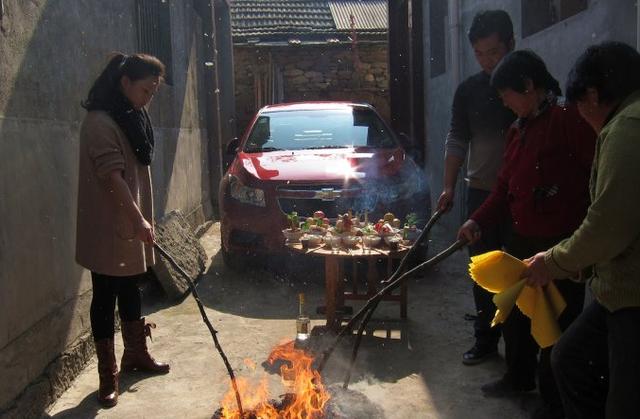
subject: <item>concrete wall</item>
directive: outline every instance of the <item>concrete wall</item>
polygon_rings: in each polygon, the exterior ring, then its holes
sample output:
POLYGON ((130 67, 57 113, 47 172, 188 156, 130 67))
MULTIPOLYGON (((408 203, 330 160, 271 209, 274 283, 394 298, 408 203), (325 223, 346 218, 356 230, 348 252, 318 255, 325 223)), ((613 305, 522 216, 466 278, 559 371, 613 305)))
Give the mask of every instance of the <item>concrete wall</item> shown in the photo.
MULTIPOLYGON (((523 39, 521 35, 521 2, 513 0, 459 0, 460 10, 460 25, 458 29, 460 38, 460 80, 480 71, 467 38, 467 33, 474 15, 479 11, 485 9, 505 9, 513 19, 516 42, 516 48, 528 48, 533 50, 543 58, 551 72, 564 88, 567 74, 576 59, 589 45, 607 40, 617 40, 636 45, 636 2, 627 0, 589 0, 587 9, 567 19, 523 39)), ((426 14, 425 23, 426 90, 426 114, 428 129, 428 168, 432 184, 432 199, 436 201, 442 188, 442 179, 444 152, 444 140, 449 127, 450 108, 456 85, 452 81, 451 54, 451 44, 447 43, 447 73, 430 79, 428 65, 430 46, 428 21, 429 1, 424 0, 426 14)), ((452 237, 463 219, 461 208, 463 194, 457 193, 456 209, 443 218, 444 234, 448 240, 452 237)), ((463 191, 461 182, 456 191, 463 191)), ((453 38, 448 32, 447 41, 453 38)), ((449 0, 450 11, 451 3, 456 0, 449 0)))
MULTIPOLYGON (((88 309, 91 297, 89 274, 74 263, 75 241, 78 130, 85 111, 79 106, 94 79, 103 67, 110 51, 136 52, 137 48, 135 0, 92 1, 60 0, 40 1, 4 0, 5 13, 0 24, 0 221, 0 412, 12 408, 11 402, 61 354, 85 338, 89 328, 88 309)), ((173 68, 173 86, 163 86, 151 106, 151 116, 156 129, 157 153, 152 167, 157 219, 172 209, 181 209, 195 225, 211 216, 212 184, 217 186, 217 179, 210 180, 203 99, 204 61, 202 57, 202 24, 190 1, 175 1, 171 5, 173 68)), ((54 397, 52 383, 45 383, 38 391, 47 397, 54 397)))
POLYGON ((361 64, 358 71, 354 70, 353 55, 349 46, 318 46, 308 45, 272 48, 244 46, 235 46, 234 51, 234 59, 236 94, 236 113, 238 120, 238 133, 242 133, 257 109, 254 92, 254 78, 256 73, 262 71, 270 62, 281 68, 283 75, 284 102, 315 100, 348 100, 368 102, 375 106, 382 116, 389 120, 388 68, 387 44, 358 44, 358 54, 361 64))

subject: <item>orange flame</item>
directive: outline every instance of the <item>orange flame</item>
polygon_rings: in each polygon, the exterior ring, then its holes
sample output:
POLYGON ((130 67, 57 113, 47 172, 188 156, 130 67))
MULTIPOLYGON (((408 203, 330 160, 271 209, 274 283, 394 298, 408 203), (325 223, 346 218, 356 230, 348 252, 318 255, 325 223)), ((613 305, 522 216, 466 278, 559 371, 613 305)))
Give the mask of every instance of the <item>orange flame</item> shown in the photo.
MULTIPOLYGON (((250 411, 255 417, 263 419, 296 419, 319 418, 323 416, 325 406, 330 397, 323 384, 319 373, 312 368, 314 358, 302 350, 294 348, 294 341, 275 346, 267 360, 272 366, 277 360, 285 361, 280 368, 282 382, 291 394, 295 395, 294 399, 280 410, 269 403, 269 391, 266 377, 263 377, 258 385, 251 385, 245 378, 238 378, 237 383, 245 413, 250 411)), ((235 394, 231 388, 222 400, 222 419, 243 419, 238 412, 236 404, 235 394)))

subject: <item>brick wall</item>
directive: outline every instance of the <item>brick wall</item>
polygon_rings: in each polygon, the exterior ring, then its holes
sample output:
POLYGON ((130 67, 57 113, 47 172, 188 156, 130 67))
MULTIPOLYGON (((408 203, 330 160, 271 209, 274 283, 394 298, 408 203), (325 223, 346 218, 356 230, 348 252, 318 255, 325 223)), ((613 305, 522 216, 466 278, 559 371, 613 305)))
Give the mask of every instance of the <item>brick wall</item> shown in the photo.
POLYGON ((358 45, 359 66, 354 64, 354 56, 349 45, 323 46, 254 47, 246 46, 234 46, 235 90, 237 125, 239 135, 243 132, 260 105, 256 104, 255 83, 256 78, 267 80, 266 75, 270 67, 276 67, 282 72, 283 102, 318 100, 347 100, 371 103, 385 119, 389 120, 388 70, 387 62, 387 43, 358 45))

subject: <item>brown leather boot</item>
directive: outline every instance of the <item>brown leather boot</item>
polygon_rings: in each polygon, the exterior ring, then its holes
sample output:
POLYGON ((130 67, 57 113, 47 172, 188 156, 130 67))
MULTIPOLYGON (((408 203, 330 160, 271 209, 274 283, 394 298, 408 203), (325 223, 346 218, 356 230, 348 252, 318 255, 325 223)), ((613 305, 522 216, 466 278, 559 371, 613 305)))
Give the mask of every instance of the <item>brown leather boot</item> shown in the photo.
POLYGON ((139 320, 127 322, 123 321, 121 324, 122 334, 124 345, 124 352, 121 361, 121 371, 139 371, 157 374, 165 374, 169 372, 170 368, 169 364, 157 362, 149 353, 146 343, 146 337, 152 338, 151 333, 151 329, 157 326, 153 323, 145 323, 145 318, 139 320))
POLYGON ((118 372, 114 350, 114 342, 113 338, 96 340, 95 345, 98 362, 99 384, 99 388, 97 397, 99 402, 103 407, 108 408, 115 406, 118 400, 118 372))

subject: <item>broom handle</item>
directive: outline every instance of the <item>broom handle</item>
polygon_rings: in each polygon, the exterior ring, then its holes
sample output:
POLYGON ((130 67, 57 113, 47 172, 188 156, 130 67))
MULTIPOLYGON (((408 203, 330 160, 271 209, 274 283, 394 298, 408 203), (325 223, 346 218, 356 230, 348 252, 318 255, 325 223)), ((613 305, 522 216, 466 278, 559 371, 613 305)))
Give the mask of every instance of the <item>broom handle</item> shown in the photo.
POLYGON ((214 342, 215 347, 221 356, 231 380, 232 385, 235 395, 238 409, 240 417, 244 417, 240 394, 238 389, 234 372, 218 340, 217 335, 218 331, 214 329, 205 311, 200 299, 195 285, 189 276, 167 252, 156 242, 154 242, 153 247, 164 257, 170 262, 173 266, 186 280, 189 286, 189 288, 197 304, 203 320, 209 330, 214 342))

